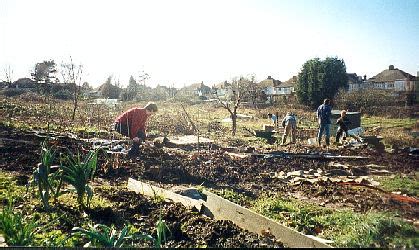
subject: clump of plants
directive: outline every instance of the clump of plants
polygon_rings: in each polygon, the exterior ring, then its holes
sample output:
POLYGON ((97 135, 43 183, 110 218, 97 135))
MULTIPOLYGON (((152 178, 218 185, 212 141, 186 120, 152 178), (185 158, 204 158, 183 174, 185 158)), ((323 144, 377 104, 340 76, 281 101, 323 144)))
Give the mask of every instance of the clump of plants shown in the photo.
POLYGON ((55 151, 48 147, 47 142, 48 141, 44 141, 41 146, 41 161, 38 165, 33 174, 34 183, 38 186, 38 194, 43 205, 46 210, 50 210, 49 200, 52 193, 56 199, 58 195, 61 184, 61 180, 58 172, 54 173, 51 172, 51 167, 55 159, 56 153, 55 151))
POLYGON ((14 211, 13 206, 11 201, 7 206, 3 207, 3 209, 0 213, 0 232, 4 235, 6 243, 11 246, 29 246, 33 243, 34 237, 34 230, 38 224, 33 220, 28 221, 30 222, 26 222, 22 214, 18 212, 14 211))
POLYGON ((62 173, 62 180, 67 183, 71 185, 75 188, 77 195, 77 201, 80 206, 84 208, 90 206, 90 202, 93 196, 93 190, 89 184, 93 177, 96 170, 97 163, 98 157, 98 150, 94 151, 90 151, 82 160, 82 156, 80 154, 74 155, 69 155, 65 157, 65 164, 60 166, 62 173), (86 195, 86 203, 83 201, 86 195))
POLYGON ((103 224, 89 225, 89 229, 85 229, 80 227, 74 227, 72 230, 72 236, 82 237, 88 240, 84 247, 118 247, 118 248, 130 246, 135 246, 134 242, 140 240, 147 240, 153 242, 154 247, 161 248, 166 241, 167 237, 166 232, 170 230, 164 220, 160 217, 156 224, 155 228, 156 234, 156 238, 151 235, 142 233, 126 224, 123 229, 118 232, 113 226, 109 227, 103 224))

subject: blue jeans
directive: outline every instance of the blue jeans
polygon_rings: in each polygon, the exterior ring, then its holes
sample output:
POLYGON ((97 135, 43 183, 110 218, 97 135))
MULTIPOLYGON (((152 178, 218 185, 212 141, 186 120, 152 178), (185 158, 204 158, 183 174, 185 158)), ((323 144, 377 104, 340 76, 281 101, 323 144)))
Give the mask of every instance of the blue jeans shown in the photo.
POLYGON ((331 124, 320 124, 320 125, 318 133, 318 140, 319 146, 321 143, 321 139, 324 131, 326 138, 326 145, 329 145, 330 143, 330 130, 331 124))

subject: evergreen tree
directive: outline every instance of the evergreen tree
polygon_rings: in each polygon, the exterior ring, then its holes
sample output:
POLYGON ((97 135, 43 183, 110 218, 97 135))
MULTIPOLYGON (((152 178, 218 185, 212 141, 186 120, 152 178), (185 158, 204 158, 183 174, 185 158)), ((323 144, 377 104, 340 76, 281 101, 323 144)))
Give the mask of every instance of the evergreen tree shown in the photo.
POLYGON ((316 107, 322 103, 325 98, 333 99, 340 88, 347 88, 348 84, 348 81, 346 73, 346 67, 343 59, 329 57, 322 61, 318 58, 308 60, 303 66, 298 78, 297 88, 296 92, 299 102, 307 106, 316 107))

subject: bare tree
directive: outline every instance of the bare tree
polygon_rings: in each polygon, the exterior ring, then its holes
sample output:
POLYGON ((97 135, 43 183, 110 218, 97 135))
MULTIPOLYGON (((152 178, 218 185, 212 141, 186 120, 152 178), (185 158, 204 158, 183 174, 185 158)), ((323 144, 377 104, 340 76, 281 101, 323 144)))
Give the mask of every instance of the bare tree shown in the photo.
POLYGON ((10 85, 13 81, 13 71, 10 66, 9 64, 8 66, 4 68, 5 81, 10 85))
POLYGON ((70 62, 68 63, 62 63, 61 66, 61 75, 65 84, 71 84, 73 88, 73 105, 72 120, 73 122, 75 118, 75 114, 78 107, 78 102, 82 85, 82 81, 83 67, 80 63, 80 65, 76 65, 74 64, 71 56, 70 57, 70 62))
POLYGON ((150 77, 148 73, 146 73, 143 69, 139 74, 138 81, 143 83, 142 84, 144 87, 145 85, 145 81, 148 79, 150 79, 150 77))
POLYGON ((230 113, 230 117, 232 121, 232 135, 235 136, 237 129, 237 111, 242 101, 249 97, 249 90, 252 84, 252 80, 242 77, 238 78, 240 79, 234 78, 231 84, 230 94, 223 97, 219 96, 215 93, 215 97, 222 106, 230 113))

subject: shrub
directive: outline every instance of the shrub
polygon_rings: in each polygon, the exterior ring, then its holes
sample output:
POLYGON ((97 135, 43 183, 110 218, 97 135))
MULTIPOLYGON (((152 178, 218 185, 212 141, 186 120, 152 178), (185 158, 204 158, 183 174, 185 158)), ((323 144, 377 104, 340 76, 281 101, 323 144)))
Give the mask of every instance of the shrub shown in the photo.
POLYGON ((351 92, 341 91, 337 94, 335 101, 336 106, 340 109, 345 109, 351 111, 359 111, 365 114, 374 115, 383 115, 391 117, 406 117, 410 115, 410 110, 405 108, 405 101, 401 98, 397 96, 394 92, 386 90, 372 89, 363 90, 355 91, 351 92))
POLYGON ((66 89, 62 89, 58 91, 53 93, 53 97, 58 99, 65 100, 71 100, 73 97, 73 95, 71 91, 66 89))
POLYGON ((11 97, 18 96, 26 92, 24 89, 8 88, 6 89, 5 89, 1 91, 2 95, 6 96, 7 97, 11 97))

